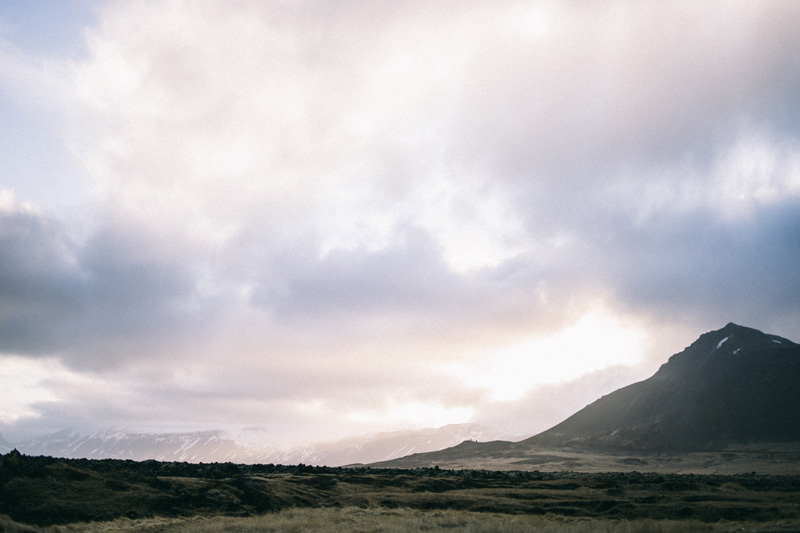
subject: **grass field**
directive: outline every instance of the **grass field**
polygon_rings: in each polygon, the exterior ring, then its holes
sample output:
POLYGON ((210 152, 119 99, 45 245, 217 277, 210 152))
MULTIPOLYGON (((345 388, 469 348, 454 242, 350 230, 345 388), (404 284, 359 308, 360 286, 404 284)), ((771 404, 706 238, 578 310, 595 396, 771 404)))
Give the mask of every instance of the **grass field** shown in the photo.
POLYGON ((710 524, 694 520, 616 520, 566 517, 554 515, 536 516, 444 510, 424 511, 405 509, 320 508, 316 509, 293 509, 252 517, 212 517, 128 519, 120 519, 108 522, 84 523, 40 529, 23 529, 19 531, 45 531, 53 533, 84 532, 90 533, 131 532, 211 533, 232 532, 294 533, 313 532, 382 532, 386 533, 444 531, 455 531, 467 533, 488 533, 492 532, 519 533, 534 531, 564 533, 614 532, 627 533, 654 533, 715 532, 719 533, 750 532, 796 532, 800 526, 798 521, 736 522, 722 521, 710 524))
POLYGON ((330 468, 302 466, 166 463, 152 461, 70 460, 7 454, 0 462, 0 516, 0 531, 36 532, 97 531, 335 531, 566 531, 595 531, 668 532, 672 531, 775 532, 800 531, 800 476, 666 474, 631 472, 598 473, 421 469, 330 468))

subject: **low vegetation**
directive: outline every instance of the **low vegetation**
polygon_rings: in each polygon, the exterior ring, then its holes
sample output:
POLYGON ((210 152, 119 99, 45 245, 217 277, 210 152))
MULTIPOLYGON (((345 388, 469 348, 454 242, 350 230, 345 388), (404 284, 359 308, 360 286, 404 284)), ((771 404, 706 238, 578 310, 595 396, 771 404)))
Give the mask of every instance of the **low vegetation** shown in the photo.
POLYGON ((796 531, 797 524, 775 521, 764 523, 742 522, 722 522, 708 524, 693 520, 621 520, 563 517, 555 515, 533 516, 446 510, 426 511, 403 509, 322 508, 318 509, 294 509, 251 517, 229 517, 170 519, 161 518, 132 520, 124 519, 101 523, 77 524, 47 528, 52 533, 65 533, 78 531, 91 533, 126 532, 216 533, 225 532, 301 533, 308 532, 377 532, 390 533, 436 531, 455 531, 467 533, 519 533, 535 531, 562 533, 593 533, 597 532, 634 533, 683 533, 689 531, 701 533, 766 532, 796 531))
POLYGON ((363 508, 297 508, 249 517, 209 517, 126 519, 36 528, 0 518, 0 531, 35 533, 65 533, 80 532, 93 533, 158 532, 181 533, 260 532, 268 533, 339 532, 378 532, 389 533, 435 531, 457 531, 467 533, 518 533, 535 531, 561 533, 613 532, 618 533, 683 533, 689 531, 701 533, 784 532, 797 531, 797 522, 789 520, 761 522, 739 521, 721 521, 710 524, 695 520, 605 519, 578 517, 565 517, 552 514, 542 515, 515 515, 446 510, 424 511, 407 509, 363 508))
POLYGON ((73 460, 23 456, 13 451, 0 459, 0 515, 0 531, 424 531, 442 529, 479 532, 486 531, 794 531, 800 530, 800 476, 662 474, 648 473, 502 472, 473 470, 336 468, 302 466, 167 463, 153 461, 73 460))

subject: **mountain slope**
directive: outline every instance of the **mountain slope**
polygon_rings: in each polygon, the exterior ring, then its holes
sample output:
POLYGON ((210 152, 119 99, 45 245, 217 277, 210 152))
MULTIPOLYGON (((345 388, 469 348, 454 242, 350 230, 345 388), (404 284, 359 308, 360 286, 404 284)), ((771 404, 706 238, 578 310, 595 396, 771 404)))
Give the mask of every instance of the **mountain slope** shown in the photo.
POLYGON ((485 427, 475 424, 453 424, 437 428, 388 432, 345 439, 326 446, 319 446, 327 465, 341 465, 372 462, 395 459, 413 453, 429 452, 453 446, 466 440, 490 440, 497 437, 497 433, 485 427))
POLYGON ((679 451, 720 449, 731 444, 800 441, 800 346, 786 339, 730 323, 722 329, 705 334, 683 351, 673 356, 649 379, 623 388, 598 400, 551 429, 525 440, 522 444, 546 447, 573 447, 654 451, 679 451))
POLYGON ((722 329, 705 333, 683 351, 674 355, 649 379, 622 388, 599 399, 552 428, 520 442, 464 443, 451 448, 375 464, 371 466, 407 468, 440 465, 450 468, 474 468, 503 469, 511 468, 576 469, 603 471, 646 467, 666 471, 677 471, 678 460, 685 471, 715 471, 720 462, 729 462, 726 468, 742 471, 761 468, 774 472, 788 466, 798 471, 800 457, 800 346, 787 339, 730 323, 722 329))

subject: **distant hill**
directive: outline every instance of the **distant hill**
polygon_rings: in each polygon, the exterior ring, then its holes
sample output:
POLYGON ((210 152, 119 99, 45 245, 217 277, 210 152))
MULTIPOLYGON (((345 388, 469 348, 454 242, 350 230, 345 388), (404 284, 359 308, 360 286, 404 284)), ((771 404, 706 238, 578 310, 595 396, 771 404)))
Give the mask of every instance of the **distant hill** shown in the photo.
MULTIPOLYGON (((296 464, 336 466, 390 460, 413 453, 431 451, 449 447, 466 440, 490 440, 499 434, 483 426, 471 424, 457 424, 437 428, 389 432, 355 437, 328 443, 309 443, 290 446, 277 446, 270 442, 271 434, 254 427, 234 436, 218 430, 176 433, 157 433, 115 429, 92 431, 64 430, 16 444, 16 448, 24 454, 68 458, 154 460, 189 462, 231 462, 243 464, 296 464)), ((12 445, 0 439, 0 454, 11 450, 12 445)))
POLYGON ((175 433, 155 433, 133 432, 120 429, 111 429, 99 431, 64 430, 18 444, 17 449, 26 455, 72 458, 106 459, 104 458, 141 460, 152 459, 164 461, 211 462, 219 462, 232 461, 242 455, 242 451, 232 439, 226 437, 223 431, 206 431, 175 433))
POLYGON ((349 438, 327 445, 318 445, 319 451, 324 454, 323 459, 327 465, 343 465, 368 463, 402 457, 414 453, 434 451, 453 446, 466 440, 473 441, 486 441, 498 438, 500 434, 489 428, 476 424, 454 424, 436 428, 387 432, 349 438))
MULTIPOLYGON (((651 378, 620 389, 599 399, 552 428, 520 442, 464 443, 455 447, 427 454, 418 454, 372 466, 414 467, 438 464, 451 467, 490 468, 535 467, 546 464, 550 468, 588 468, 585 458, 593 454, 617 455, 624 454, 700 454, 707 452, 760 450, 768 452, 764 457, 771 458, 770 452, 790 453, 793 461, 800 455, 800 345, 781 337, 731 323, 721 329, 705 333, 683 351, 672 356, 651 378)), ((640 468, 648 462, 632 457, 627 465, 640 468)), ((607 468, 615 466, 605 459, 607 468)))

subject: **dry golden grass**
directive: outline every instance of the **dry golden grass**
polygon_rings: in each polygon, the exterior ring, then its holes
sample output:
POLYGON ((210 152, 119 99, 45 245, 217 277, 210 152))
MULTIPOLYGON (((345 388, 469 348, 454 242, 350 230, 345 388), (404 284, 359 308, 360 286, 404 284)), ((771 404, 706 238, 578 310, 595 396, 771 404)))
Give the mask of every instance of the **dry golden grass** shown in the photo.
POLYGON ((36 528, 16 522, 7 516, 5 515, 0 515, 0 532, 7 533, 35 533, 40 530, 37 530, 36 528))
POLYGON ((17 456, 4 459, 0 474, 0 532, 148 531, 152 532, 291 531, 458 531, 473 532, 496 531, 606 531, 651 532, 692 531, 722 532, 763 531, 779 532, 800 531, 800 476, 765 476, 749 474, 730 476, 680 475, 631 472, 595 474, 524 472, 448 471, 437 469, 396 470, 315 468, 304 466, 208 464, 71 460, 17 456))
POLYGON ((721 522, 710 524, 692 520, 618 520, 564 517, 549 515, 540 516, 481 513, 447 510, 425 511, 402 509, 368 508, 340 508, 294 509, 251 517, 229 517, 169 519, 161 518, 131 520, 123 519, 107 522, 58 526, 41 530, 50 533, 84 532, 93 533, 127 532, 174 533, 292 533, 319 532, 390 533, 444 531, 455 531, 467 533, 512 533, 535 532, 579 533, 609 532, 632 533, 665 533, 706 532, 712 533, 798 531, 800 522, 775 521, 767 523, 735 522, 721 522))

